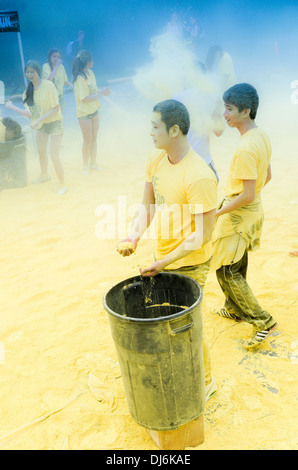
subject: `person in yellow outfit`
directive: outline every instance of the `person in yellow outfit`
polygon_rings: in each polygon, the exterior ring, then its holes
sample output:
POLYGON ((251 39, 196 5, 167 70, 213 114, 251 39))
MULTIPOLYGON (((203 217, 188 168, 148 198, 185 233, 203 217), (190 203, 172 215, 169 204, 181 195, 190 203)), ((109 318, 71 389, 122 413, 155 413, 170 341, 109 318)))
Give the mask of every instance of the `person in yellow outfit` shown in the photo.
POLYGON ((250 339, 244 342, 244 347, 248 349, 258 347, 277 328, 277 324, 269 312, 265 311, 258 303, 246 280, 248 257, 248 251, 254 251, 259 247, 264 215, 261 200, 261 192, 263 188, 271 179, 271 144, 269 138, 265 132, 255 124, 255 119, 259 102, 257 91, 250 84, 243 83, 235 85, 224 92, 223 97, 225 108, 224 116, 229 126, 238 129, 241 137, 231 162, 226 191, 226 196, 217 211, 217 219, 212 239, 213 243, 213 265, 221 288, 225 296, 225 303, 223 308, 216 312, 221 316, 239 321, 244 321, 253 325, 253 333, 250 339))
POLYGON ((93 66, 93 58, 91 53, 87 50, 83 50, 73 59, 72 71, 74 82, 74 89, 76 104, 76 113, 83 136, 83 144, 82 153, 84 169, 82 173, 88 175, 90 169, 99 169, 96 162, 97 156, 97 138, 99 127, 99 117, 98 110, 100 106, 98 99, 101 96, 106 96, 110 94, 110 89, 106 87, 101 90, 98 89, 95 75, 91 69, 93 66))
POLYGON ((62 57, 61 52, 57 49, 54 48, 49 50, 48 57, 48 62, 43 65, 42 72, 42 78, 52 81, 56 87, 58 93, 59 103, 62 112, 65 106, 63 90, 65 85, 73 89, 73 85, 69 81, 63 64, 62 63, 62 57))
MULTIPOLYGON (((211 238, 217 204, 217 180, 215 174, 207 164, 191 147, 187 138, 190 122, 188 110, 181 102, 171 99, 157 104, 153 109, 152 129, 151 133, 156 149, 148 156, 146 171, 146 178, 142 206, 145 210, 141 210, 135 220, 132 230, 127 239, 120 241, 117 250, 121 255, 127 256, 134 252, 141 237, 151 223, 156 208, 157 232, 157 245, 155 253, 155 260, 150 267, 139 270, 143 276, 154 276, 165 269, 192 277, 203 287, 209 270, 212 254, 211 238)), ((207 399, 215 392, 217 388, 211 373, 211 362, 208 344, 204 336, 203 342, 206 395, 207 399)))
POLYGON ((50 155, 59 181, 58 192, 59 195, 65 194, 67 190, 64 184, 64 170, 59 155, 60 148, 63 131, 62 115, 60 107, 56 88, 53 83, 47 80, 41 79, 41 71, 39 63, 34 60, 30 60, 25 67, 25 71, 29 84, 22 96, 25 109, 20 108, 16 106, 10 101, 6 102, 6 106, 18 113, 31 119, 31 128, 36 130, 36 138, 41 170, 41 175, 32 183, 42 183, 49 180, 48 169, 47 147, 50 136, 50 155))

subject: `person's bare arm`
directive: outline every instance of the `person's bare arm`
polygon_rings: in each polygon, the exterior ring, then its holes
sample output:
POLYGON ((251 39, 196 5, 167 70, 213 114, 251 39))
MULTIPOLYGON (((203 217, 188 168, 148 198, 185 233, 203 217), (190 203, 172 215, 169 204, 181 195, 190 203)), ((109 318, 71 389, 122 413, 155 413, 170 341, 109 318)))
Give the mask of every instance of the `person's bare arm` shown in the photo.
POLYGON ((267 170, 267 176, 265 181, 264 186, 272 179, 272 174, 271 167, 270 163, 267 170))
POLYGON ((58 104, 55 108, 51 108, 51 110, 50 110, 39 118, 34 122, 31 124, 31 128, 34 129, 36 129, 40 123, 54 114, 59 111, 59 106, 58 104))
POLYGON ((256 194, 256 180, 243 180, 243 191, 232 200, 228 204, 216 211, 216 216, 220 216, 226 213, 228 213, 238 209, 246 205, 251 203, 255 200, 256 194))
POLYGON ((110 95, 110 89, 107 87, 106 87, 101 90, 99 90, 96 94, 90 95, 83 99, 82 101, 87 103, 90 102, 94 101, 100 97, 102 96, 106 96, 110 95))
POLYGON ((12 110, 18 113, 19 114, 24 116, 30 118, 32 117, 31 113, 25 109, 21 108, 18 107, 13 104, 12 101, 7 101, 5 104, 7 108, 12 110))
POLYGON ((47 80, 52 81, 53 81, 55 77, 59 67, 62 63, 62 60, 60 59, 58 59, 53 69, 47 78, 47 80))
POLYGON ((142 202, 139 210, 136 216, 133 221, 131 230, 127 238, 120 241, 117 247, 117 252, 123 256, 128 256, 132 254, 135 250, 140 239, 146 230, 149 226, 154 216, 155 199, 153 187, 152 183, 146 181, 145 183, 142 202))
POLYGON ((180 259, 181 259, 199 249, 211 239, 213 227, 214 226, 216 210, 215 209, 203 214, 197 214, 194 216, 195 220, 195 231, 190 234, 177 248, 160 260, 156 261, 149 267, 144 269, 140 268, 140 273, 144 276, 154 276, 167 266, 180 259))

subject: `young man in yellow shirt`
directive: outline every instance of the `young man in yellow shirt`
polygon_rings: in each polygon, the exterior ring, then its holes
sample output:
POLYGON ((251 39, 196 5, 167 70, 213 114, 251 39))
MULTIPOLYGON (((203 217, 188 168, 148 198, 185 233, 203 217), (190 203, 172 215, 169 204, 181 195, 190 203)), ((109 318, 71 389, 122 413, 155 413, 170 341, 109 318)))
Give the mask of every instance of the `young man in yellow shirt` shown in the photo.
POLYGON ((216 214, 218 218, 215 227, 213 235, 213 266, 216 270, 217 277, 226 299, 224 307, 217 312, 221 316, 239 321, 245 321, 253 325, 254 330, 250 339, 244 342, 244 347, 248 349, 259 346, 277 327, 277 323, 269 313, 261 308, 250 288, 246 280, 248 252, 256 250, 259 246, 264 215, 261 202, 261 191, 271 178, 270 160, 271 156, 271 145, 267 134, 255 124, 255 119, 259 101, 257 91, 250 84, 242 83, 229 88, 223 95, 225 106, 224 116, 229 126, 238 129, 241 135, 239 143, 232 159, 226 190, 226 196, 216 214))
MULTIPOLYGON (((128 238, 119 243, 118 252, 124 256, 130 255, 136 248, 141 237, 149 226, 156 210, 157 230, 157 248, 155 254, 155 260, 150 267, 139 270, 143 276, 154 276, 161 271, 165 270, 191 276, 203 287, 209 270, 212 254, 211 236, 214 223, 217 204, 217 182, 215 174, 206 163, 191 147, 188 141, 187 136, 190 124, 189 114, 185 106, 181 102, 174 100, 166 100, 156 105, 153 110, 152 128, 151 133, 156 149, 149 156, 146 169, 146 178, 142 206, 145 210, 140 210, 138 215, 135 219, 132 230, 128 238), (127 242, 131 243, 131 248, 127 248, 127 242)), ((206 395, 207 400, 216 390, 216 386, 211 374, 211 364, 209 350, 205 337, 203 343, 206 395)))

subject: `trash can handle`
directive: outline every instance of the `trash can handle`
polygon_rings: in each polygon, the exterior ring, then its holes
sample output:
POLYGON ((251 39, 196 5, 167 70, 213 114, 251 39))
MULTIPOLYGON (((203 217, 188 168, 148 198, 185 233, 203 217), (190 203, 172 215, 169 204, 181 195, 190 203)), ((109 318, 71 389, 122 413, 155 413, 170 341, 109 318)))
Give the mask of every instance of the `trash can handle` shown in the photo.
POLYGON ((171 322, 169 322, 170 330, 171 334, 175 335, 189 330, 194 326, 194 322, 192 316, 191 319, 190 323, 187 324, 179 327, 175 328, 172 327, 171 322))
POLYGON ((22 143, 23 144, 19 144, 14 147, 14 149, 16 149, 20 147, 25 147, 26 149, 26 146, 22 143))

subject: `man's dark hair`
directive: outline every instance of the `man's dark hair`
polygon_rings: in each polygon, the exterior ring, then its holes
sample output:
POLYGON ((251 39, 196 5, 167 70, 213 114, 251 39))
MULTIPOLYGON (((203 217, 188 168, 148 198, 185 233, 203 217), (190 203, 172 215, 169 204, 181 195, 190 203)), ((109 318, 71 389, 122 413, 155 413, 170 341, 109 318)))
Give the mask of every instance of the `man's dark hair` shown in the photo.
POLYGON ((19 123, 8 117, 4 118, 3 117, 2 123, 6 128, 6 141, 15 140, 21 138, 22 134, 22 129, 19 123))
POLYGON ((241 83, 233 86, 224 92, 223 99, 226 104, 232 104, 237 107, 239 112, 243 111, 245 109, 250 109, 250 118, 253 120, 256 116, 259 103, 259 99, 258 94, 256 90, 252 85, 245 83, 241 83))
POLYGON ((178 101, 173 99, 160 102, 154 106, 153 111, 161 114, 161 121, 165 123, 167 131, 168 132, 173 125, 178 125, 183 135, 187 135, 190 125, 190 120, 189 113, 185 105, 178 101))

